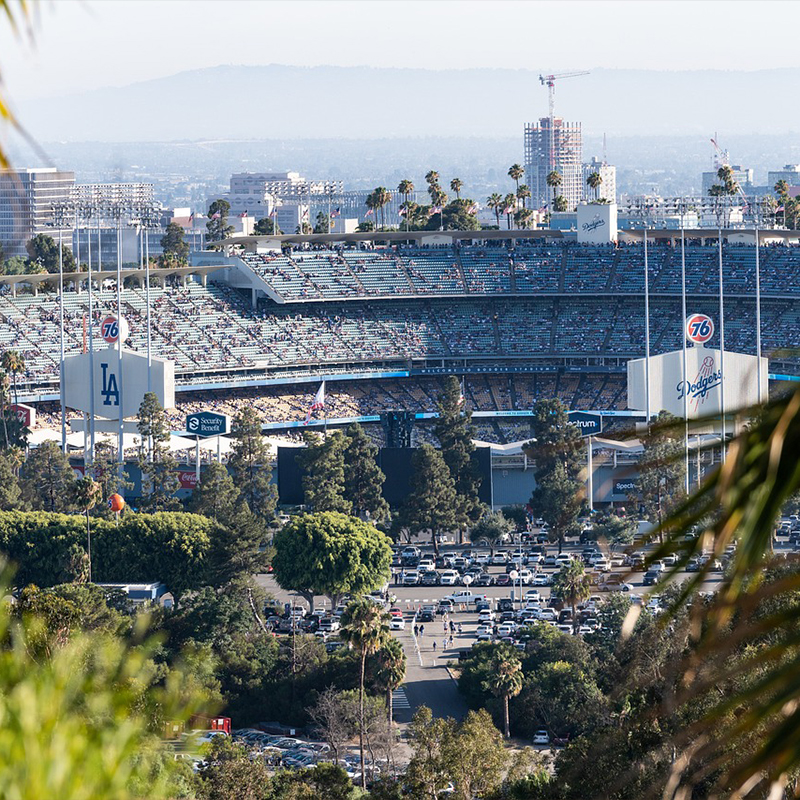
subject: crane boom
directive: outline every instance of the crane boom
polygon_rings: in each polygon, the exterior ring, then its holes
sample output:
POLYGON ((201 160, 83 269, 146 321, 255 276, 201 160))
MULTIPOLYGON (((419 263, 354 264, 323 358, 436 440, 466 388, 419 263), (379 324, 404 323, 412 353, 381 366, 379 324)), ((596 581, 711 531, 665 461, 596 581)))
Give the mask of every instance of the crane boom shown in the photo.
POLYGON ((545 75, 540 74, 539 78, 541 85, 548 87, 549 97, 549 117, 550 131, 549 164, 551 172, 555 167, 556 163, 555 152, 555 133, 554 129, 555 109, 555 87, 556 81, 568 78, 590 75, 590 71, 574 71, 561 73, 545 75))

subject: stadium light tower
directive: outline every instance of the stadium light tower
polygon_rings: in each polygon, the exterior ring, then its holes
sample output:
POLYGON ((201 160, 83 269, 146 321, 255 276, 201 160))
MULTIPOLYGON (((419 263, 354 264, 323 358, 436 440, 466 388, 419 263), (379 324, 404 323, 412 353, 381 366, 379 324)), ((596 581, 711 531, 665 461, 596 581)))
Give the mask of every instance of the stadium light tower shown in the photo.
POLYGON ((549 93, 549 119, 550 131, 549 136, 550 140, 549 145, 549 168, 551 172, 556 166, 555 153, 555 135, 554 131, 555 107, 555 87, 556 81, 568 78, 583 76, 590 74, 590 71, 574 71, 564 73, 545 75, 539 75, 540 84, 548 87, 549 93))

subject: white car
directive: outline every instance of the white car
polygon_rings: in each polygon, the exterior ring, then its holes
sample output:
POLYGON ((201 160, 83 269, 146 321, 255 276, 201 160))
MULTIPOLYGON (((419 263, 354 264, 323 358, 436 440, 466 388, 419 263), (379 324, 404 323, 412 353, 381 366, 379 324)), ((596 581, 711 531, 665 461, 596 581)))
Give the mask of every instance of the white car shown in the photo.
POLYGON ((459 573, 454 570, 443 570, 440 574, 440 585, 456 585, 459 579, 459 573))
POLYGON ((547 574, 542 573, 534 575, 531 584, 535 586, 547 586, 551 583, 551 578, 547 574))
POLYGON ((401 617, 393 617, 390 622, 390 630, 405 630, 405 620, 401 617))
POLYGON ((548 733, 545 729, 541 729, 536 731, 533 738, 533 744, 535 745, 548 746, 550 743, 550 738, 548 733))
POLYGON ((525 599, 527 603, 536 603, 540 602, 541 598, 540 592, 536 589, 532 589, 525 592, 525 599))
POLYGON ((418 572, 428 572, 435 571, 435 563, 433 559, 428 558, 420 560, 418 567, 418 572))
POLYGON ((557 619, 557 615, 555 610, 549 607, 539 610, 539 619, 546 621, 551 621, 555 622, 557 619))
POLYGON ((492 625, 487 623, 488 624, 482 624, 478 626, 476 634, 478 637, 486 635, 492 635, 493 631, 492 625))
POLYGON ((531 571, 526 569, 519 570, 518 581, 523 585, 529 585, 533 579, 534 575, 531 571))
POLYGON ((500 624, 497 629, 497 633, 499 637, 512 636, 516 632, 517 628, 516 624, 512 622, 506 622, 500 624))

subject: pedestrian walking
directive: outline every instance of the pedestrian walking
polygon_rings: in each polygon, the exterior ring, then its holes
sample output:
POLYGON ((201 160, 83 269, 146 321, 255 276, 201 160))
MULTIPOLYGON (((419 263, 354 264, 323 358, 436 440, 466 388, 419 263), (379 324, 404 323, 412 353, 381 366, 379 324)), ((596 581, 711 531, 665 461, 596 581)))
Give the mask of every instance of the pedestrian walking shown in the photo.
POLYGON ((424 634, 424 625, 420 625, 419 630, 419 634, 421 638, 424 634))
POLYGON ((443 651, 447 649, 447 638, 443 639, 442 648, 443 651))
POLYGON ((452 648, 454 644, 454 638, 452 634, 452 632, 449 638, 449 644, 450 648, 452 648))
POLYGON ((451 634, 455 632, 455 623, 451 620, 449 623, 449 627, 451 634))
POLYGON ((458 633, 460 636, 463 632, 463 627, 462 623, 459 623, 458 626, 458 633))
POLYGON ((418 625, 414 625, 413 632, 414 632, 414 636, 417 637, 419 634, 419 629, 418 625))
POLYGON ((434 640, 432 644, 432 648, 435 654, 436 650, 436 641, 434 640))

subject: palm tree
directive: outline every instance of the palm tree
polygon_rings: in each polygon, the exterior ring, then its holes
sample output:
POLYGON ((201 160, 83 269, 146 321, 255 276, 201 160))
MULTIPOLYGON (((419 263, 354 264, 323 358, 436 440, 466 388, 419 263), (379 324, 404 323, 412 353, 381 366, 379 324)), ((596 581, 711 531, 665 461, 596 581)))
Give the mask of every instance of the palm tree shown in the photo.
POLYGON ((406 222, 406 229, 408 232, 410 222, 408 213, 409 205, 409 195, 414 192, 415 187, 412 181, 408 179, 402 179, 397 188, 398 193, 402 195, 404 199, 404 206, 406 210, 406 214, 405 218, 406 222))
POLYGON ((559 195, 554 198, 554 210, 558 212, 566 212, 568 209, 568 204, 566 198, 561 195, 559 195))
MULTIPOLYGON (((678 559, 662 576, 663 584, 676 584, 691 559, 707 554, 698 572, 682 584, 672 606, 675 614, 686 614, 690 629, 696 631, 691 650, 675 671, 684 675, 681 691, 669 701, 673 708, 699 699, 703 712, 692 728, 714 733, 693 744, 677 734, 673 746, 685 763, 682 769, 690 793, 692 783, 708 780, 707 765, 713 763, 717 776, 713 790, 725 786, 725 796, 768 796, 788 796, 777 790, 800 768, 800 753, 795 746, 787 746, 787 735, 800 729, 800 690, 795 679, 800 670, 796 622, 797 567, 773 555, 776 524, 787 503, 800 491, 800 472, 797 468, 797 454, 800 449, 800 388, 766 403, 728 446, 726 460, 705 478, 699 489, 663 523, 664 543, 657 545, 658 529, 648 533, 642 544, 654 543, 646 563, 651 564, 669 553, 678 559), (731 544, 736 549, 710 598, 699 597, 717 558, 722 560, 731 544)), ((636 612, 630 614, 626 629, 632 631, 636 612)), ((709 796, 711 787, 705 784, 704 796, 709 796)))
POLYGON ((381 219, 381 227, 385 228, 385 214, 384 209, 391 199, 391 193, 384 187, 377 187, 372 194, 374 204, 374 208, 380 211, 381 219))
POLYGON ((460 192, 463 187, 463 182, 458 178, 453 178, 450 183, 450 187, 452 191, 456 194, 456 198, 460 200, 460 192))
POLYGON ((507 224, 509 231, 511 228, 511 221, 514 211, 516 210, 517 198, 514 193, 508 193, 503 200, 504 209, 507 219, 507 224))
POLYGON ((582 561, 572 560, 554 576, 552 593, 556 595, 571 606, 572 614, 573 628, 577 627, 577 619, 576 608, 579 603, 588 598, 591 593, 590 577, 586 574, 584 565, 582 561))
POLYGON ((73 486, 73 491, 76 504, 83 509, 86 517, 87 539, 88 569, 88 582, 92 583, 91 531, 89 512, 102 497, 102 485, 98 482, 94 481, 89 475, 76 481, 73 486))
POLYGON ((438 184, 439 180, 439 174, 436 170, 431 170, 426 174, 425 178, 426 182, 430 185, 438 184))
POLYGON ((556 193, 556 189, 562 184, 562 178, 560 174, 557 170, 552 170, 546 177, 546 183, 553 191, 553 195, 552 199, 553 205, 555 205, 556 193))
POLYGON ((507 739, 510 735, 509 700, 521 692, 523 684, 523 677, 521 661, 515 652, 506 647, 497 650, 491 661, 490 676, 484 683, 484 688, 496 696, 503 698, 504 708, 504 734, 507 739))
POLYGON ((487 206, 495 212, 498 228, 500 225, 500 210, 504 201, 500 194, 495 192, 487 198, 487 206))
POLYGON ((602 182, 602 177, 597 171, 593 172, 587 177, 586 182, 589 187, 594 190, 594 199, 597 200, 599 199, 599 188, 602 182))
POLYGON ((370 600, 361 598, 350 603, 342 617, 342 628, 339 636, 359 652, 361 661, 359 691, 359 738, 361 781, 362 788, 366 790, 366 776, 364 756, 364 702, 365 668, 367 657, 377 652, 385 643, 390 635, 387 623, 387 614, 370 600))
POLYGON ((514 215, 515 222, 518 228, 525 229, 529 227, 533 214, 533 210, 524 208, 517 211, 514 215))
POLYGON ((521 165, 517 164, 513 164, 508 171, 508 175, 515 181, 516 189, 517 194, 519 190, 519 180, 523 177, 524 173, 524 169, 521 165))
POLYGON ((527 185, 523 184, 518 187, 517 192, 517 198, 522 200, 522 206, 524 210, 526 207, 526 200, 531 198, 531 190, 527 185))
POLYGON ((375 682, 386 692, 387 700, 387 717, 389 729, 391 728, 393 716, 393 692, 397 690, 404 681, 406 672, 406 658, 404 650, 399 640, 390 636, 378 651, 376 657, 375 682))
POLYGON ((2 414, 3 426, 4 434, 5 448, 7 451, 9 447, 8 426, 8 422, 6 413, 9 397, 8 398, 9 380, 7 374, 4 372, 0 371, 0 414, 2 414))
POLYGON ((8 373, 12 375, 13 380, 14 402, 18 405, 17 381, 15 376, 24 372, 26 367, 24 358, 19 352, 12 350, 6 350, 3 354, 0 360, 0 366, 8 373))

